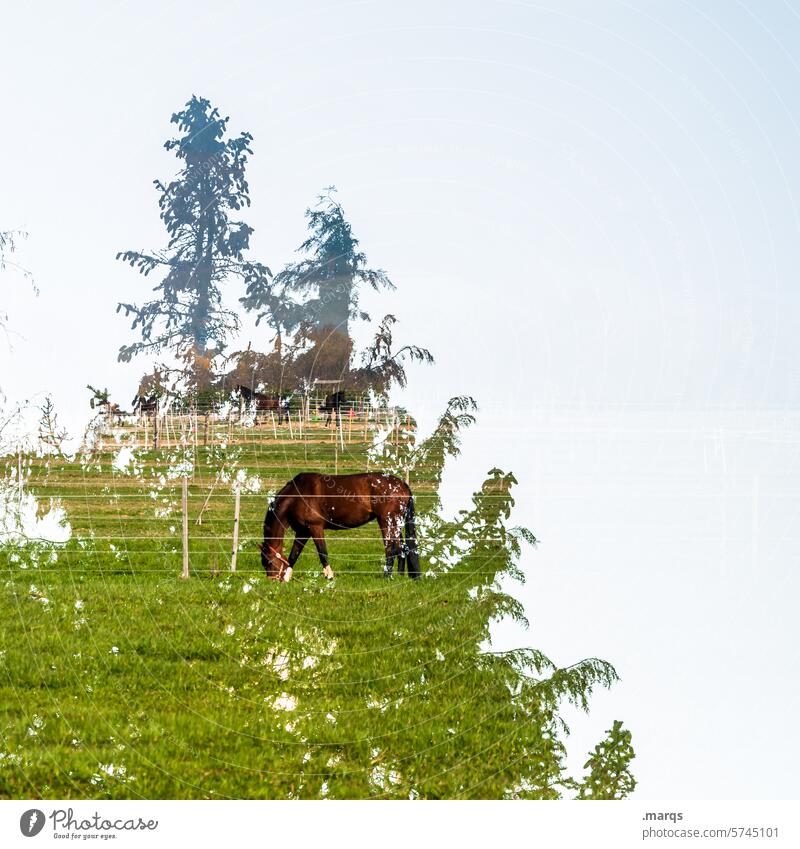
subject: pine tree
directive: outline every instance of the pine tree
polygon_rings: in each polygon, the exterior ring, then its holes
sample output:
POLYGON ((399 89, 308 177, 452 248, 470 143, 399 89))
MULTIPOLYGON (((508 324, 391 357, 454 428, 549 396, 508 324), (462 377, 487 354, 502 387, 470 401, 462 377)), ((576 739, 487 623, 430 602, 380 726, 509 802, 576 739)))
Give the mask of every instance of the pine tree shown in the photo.
POLYGON ((266 318, 276 330, 293 331, 299 329, 308 333, 314 330, 323 330, 350 338, 350 321, 356 319, 369 320, 369 316, 359 308, 359 288, 365 284, 375 290, 393 289, 394 285, 383 270, 368 268, 366 255, 362 251, 340 204, 334 199, 335 187, 331 186, 318 199, 317 206, 306 211, 309 235, 297 250, 304 256, 299 262, 287 266, 272 281, 254 278, 248 285, 247 296, 241 300, 247 309, 258 311, 258 321, 266 318))
POLYGON ((362 251, 341 205, 335 198, 336 187, 327 187, 314 208, 306 211, 309 236, 299 247, 301 261, 287 266, 273 278, 252 278, 242 302, 246 309, 256 313, 256 323, 266 321, 276 333, 277 347, 281 352, 281 370, 299 384, 316 378, 342 380, 352 391, 372 391, 384 397, 393 385, 404 386, 406 382, 405 361, 432 363, 434 358, 427 349, 411 344, 394 351, 392 326, 397 322, 393 315, 383 316, 372 341, 360 355, 360 365, 355 364, 357 355, 351 333, 351 321, 370 321, 370 317, 359 305, 361 291, 365 286, 377 291, 395 289, 385 270, 368 268, 366 254, 362 251), (282 338, 294 333, 294 345, 282 347, 282 338))
POLYGON ((232 278, 239 278, 249 286, 262 285, 272 274, 265 265, 245 259, 253 229, 243 221, 231 217, 250 205, 249 188, 245 173, 253 137, 245 131, 235 138, 227 135, 228 117, 223 118, 208 100, 193 96, 182 111, 173 114, 171 121, 178 126, 179 136, 165 142, 165 149, 174 152, 182 167, 175 179, 168 183, 156 180, 161 218, 169 235, 168 247, 156 252, 125 251, 116 255, 146 276, 158 270, 165 274, 154 290, 158 297, 140 306, 132 303, 120 303, 117 309, 133 319, 131 328, 140 330, 141 340, 120 348, 119 359, 128 362, 135 354, 170 349, 180 356, 205 357, 212 340, 220 347, 239 326, 238 315, 223 305, 222 287, 232 278))
POLYGON ((631 741, 632 737, 631 732, 623 728, 621 721, 615 720, 611 729, 607 731, 607 737, 597 745, 584 766, 589 772, 583 781, 574 785, 578 791, 577 798, 587 800, 611 800, 625 798, 632 793, 636 786, 636 780, 630 771, 630 763, 635 756, 631 741))

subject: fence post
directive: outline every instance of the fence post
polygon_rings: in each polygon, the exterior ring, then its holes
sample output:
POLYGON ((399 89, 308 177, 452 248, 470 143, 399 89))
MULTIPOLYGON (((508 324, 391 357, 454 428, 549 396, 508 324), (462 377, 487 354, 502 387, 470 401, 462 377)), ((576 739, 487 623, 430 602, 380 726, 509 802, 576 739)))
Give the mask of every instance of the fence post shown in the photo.
POLYGON ((182 533, 183 555, 183 566, 181 578, 188 579, 189 575, 189 557, 188 534, 188 477, 184 475, 182 481, 182 533))
POLYGON ((239 526, 240 504, 240 484, 237 482, 234 489, 235 493, 234 518, 233 534, 231 560, 231 572, 236 572, 236 565, 238 549, 239 526))
POLYGON ((277 433, 275 419, 274 413, 271 410, 270 413, 271 418, 274 437, 277 441, 277 433))

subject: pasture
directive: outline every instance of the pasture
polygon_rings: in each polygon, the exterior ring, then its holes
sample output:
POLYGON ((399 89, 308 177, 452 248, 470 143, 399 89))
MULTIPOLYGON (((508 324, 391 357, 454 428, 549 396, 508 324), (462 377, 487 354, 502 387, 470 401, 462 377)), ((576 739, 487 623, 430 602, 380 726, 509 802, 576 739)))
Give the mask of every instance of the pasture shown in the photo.
POLYGON ((457 454, 457 430, 464 422, 457 408, 449 408, 432 438, 417 446, 412 426, 397 428, 377 451, 372 438, 335 444, 327 430, 309 426, 302 441, 268 427, 213 430, 199 445, 188 439, 155 449, 132 443, 122 427, 73 459, 32 453, 24 458, 25 490, 34 494, 42 510, 63 508, 72 533, 65 544, 0 545, 0 798, 440 798, 557 797, 563 794, 564 731, 557 710, 564 698, 584 706, 593 686, 613 683, 615 671, 602 661, 588 660, 559 671, 536 650, 497 654, 481 651, 493 617, 523 615, 516 602, 497 586, 500 575, 515 574, 525 532, 510 528, 513 477, 494 469, 476 488, 472 504, 461 516, 441 517, 437 493, 444 462, 457 454), (334 462, 340 473, 381 468, 407 475, 416 498, 423 579, 382 579, 383 549, 376 524, 327 535, 335 581, 325 581, 313 546, 306 546, 289 585, 266 580, 256 548, 269 495, 300 470, 331 472, 334 462), (188 478, 189 578, 182 581, 182 477, 188 478), (242 496, 236 572, 230 572, 235 482, 242 496))

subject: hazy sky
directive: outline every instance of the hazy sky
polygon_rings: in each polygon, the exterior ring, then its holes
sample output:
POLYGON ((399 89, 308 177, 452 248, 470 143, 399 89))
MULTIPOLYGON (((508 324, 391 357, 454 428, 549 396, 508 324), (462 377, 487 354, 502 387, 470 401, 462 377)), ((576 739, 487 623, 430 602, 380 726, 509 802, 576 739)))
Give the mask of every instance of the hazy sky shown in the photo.
POLYGON ((174 173, 174 159, 161 148, 173 128, 168 119, 193 93, 206 96, 256 139, 250 175, 255 255, 279 269, 303 238, 303 211, 322 187, 334 183, 371 262, 389 270, 400 290, 374 309, 396 311, 406 332, 435 350, 440 366, 415 384, 436 399, 453 390, 472 390, 488 404, 554 401, 793 404, 798 389, 794 319, 798 306, 798 121, 796 48, 800 30, 798 10, 784 3, 510 3, 484 2, 64 4, 7 6, 3 14, 4 132, 0 140, 3 168, 1 226, 23 227, 31 233, 22 255, 43 292, 36 301, 4 275, 2 292, 19 335, 11 363, 2 351, 5 393, 54 390, 63 406, 89 382, 112 385, 126 398, 146 363, 120 369, 114 354, 131 333, 114 311, 117 301, 147 296, 147 285, 113 256, 123 248, 157 248, 165 242, 151 180, 174 173), (58 358, 36 356, 48 347, 58 358))
MULTIPOLYGON (((465 497, 488 463, 501 463, 519 473, 521 513, 551 546, 529 561, 536 569, 558 550, 545 589, 572 587, 587 641, 607 627, 616 629, 608 654, 636 645, 625 670, 635 715, 618 699, 619 712, 644 739, 642 793, 680 797, 696 741, 674 731, 659 749, 658 736, 681 708, 690 714, 697 698, 712 742, 688 795, 757 795, 760 787, 798 792, 794 766, 748 754, 738 772, 725 760, 739 732, 768 714, 771 734, 757 749, 786 752, 786 723, 799 706, 796 685, 765 707, 735 696, 754 683, 732 648, 746 637, 771 661, 796 670, 797 630, 785 605, 800 547, 786 531, 797 518, 797 452, 789 436, 761 437, 772 425, 673 417, 671 410, 794 408, 800 391, 798 312, 800 144, 800 6, 776 0, 749 2, 391 2, 7 4, 3 11, 4 132, 0 136, 0 229, 22 227, 30 234, 19 255, 42 291, 38 298, 9 270, 0 277, 0 294, 14 334, 0 349, 0 386, 10 400, 51 392, 68 423, 87 413, 86 383, 111 387, 114 399, 126 405, 148 363, 116 364, 116 349, 133 338, 115 303, 147 297, 145 280, 113 257, 120 249, 157 248, 165 243, 152 180, 173 175, 176 161, 161 146, 172 133, 169 117, 194 93, 208 98, 255 138, 250 170, 254 256, 279 269, 304 237, 303 212, 322 188, 333 183, 371 262, 389 271, 399 291, 363 302, 377 316, 393 311, 401 321, 399 336, 430 347, 439 361, 434 369, 416 369, 405 398, 427 424, 451 394, 472 393, 495 428, 473 438, 453 498, 465 497), (675 700, 661 699, 652 664, 675 662, 675 647, 698 681, 710 660, 690 649, 705 634, 714 634, 736 687, 720 705, 685 679, 675 700), (760 580, 726 571, 726 591, 758 598, 758 613, 733 620, 713 602, 718 571, 741 545, 760 580), (656 605, 671 575, 685 583, 694 573, 703 592, 692 628, 656 605), (713 464, 716 428, 728 428, 745 445, 740 474, 713 464), (595 598, 617 613, 613 625, 584 621, 595 598), (746 533, 721 507, 746 499, 746 533), (655 517, 666 523, 687 545, 666 547, 655 517), (781 527, 766 524, 764 500, 781 506, 781 527), (704 560, 694 535, 720 543, 704 560), (553 420, 525 414, 535 408, 560 410, 553 420), (588 455, 579 448, 586 429, 597 436, 588 455), (629 546, 622 574, 614 539, 629 546), (612 425, 586 410, 616 411, 612 425), (648 609, 664 626, 647 634, 648 609), (576 509, 576 491, 591 497, 576 509), (619 468, 634 476, 620 486, 619 468)), ((527 608, 553 627, 548 647, 566 645, 544 600, 531 593, 527 608)), ((263 330, 243 337, 265 345, 263 330)))

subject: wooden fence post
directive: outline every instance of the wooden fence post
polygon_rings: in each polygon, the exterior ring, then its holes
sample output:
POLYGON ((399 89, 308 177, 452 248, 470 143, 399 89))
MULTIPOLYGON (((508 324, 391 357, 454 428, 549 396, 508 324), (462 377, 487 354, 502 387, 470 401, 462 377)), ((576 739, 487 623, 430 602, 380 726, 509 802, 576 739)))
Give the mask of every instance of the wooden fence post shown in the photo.
POLYGON ((189 555, 188 532, 188 478, 185 474, 182 480, 182 534, 183 556, 183 566, 181 578, 188 579, 189 575, 189 555))
POLYGON ((233 534, 231 560, 231 572, 236 572, 236 565, 238 549, 239 527, 240 505, 240 486, 238 482, 235 485, 234 525, 233 528, 233 534))
POLYGON ((274 412, 270 410, 270 413, 274 437, 277 441, 277 433, 274 412))

